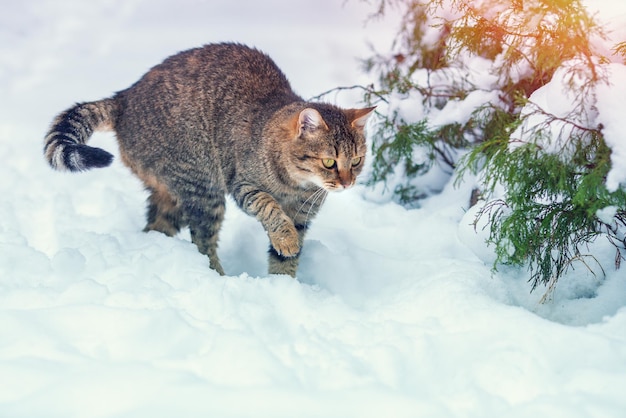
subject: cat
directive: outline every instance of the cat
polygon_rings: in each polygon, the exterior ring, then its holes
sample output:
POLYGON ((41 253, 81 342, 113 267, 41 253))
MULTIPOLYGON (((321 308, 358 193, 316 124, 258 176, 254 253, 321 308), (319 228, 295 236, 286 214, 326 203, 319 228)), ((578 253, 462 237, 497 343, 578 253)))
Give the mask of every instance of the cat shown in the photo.
POLYGON ((81 171, 110 165, 114 157, 107 151, 84 144, 94 131, 114 131, 119 144, 120 158, 143 182, 149 192, 146 231, 154 230, 173 237, 183 227, 189 226, 192 241, 200 252, 208 256, 211 268, 224 275, 217 253, 218 233, 224 216, 226 195, 230 194, 243 211, 259 220, 269 236, 269 273, 295 276, 304 236, 312 219, 319 210, 329 191, 340 191, 351 187, 362 170, 367 149, 364 128, 375 107, 343 109, 330 104, 305 101, 293 91, 286 77, 271 58, 259 50, 235 43, 208 44, 175 54, 151 69, 132 86, 100 101, 79 103, 56 116, 45 138, 44 156, 53 168, 63 171, 81 171))

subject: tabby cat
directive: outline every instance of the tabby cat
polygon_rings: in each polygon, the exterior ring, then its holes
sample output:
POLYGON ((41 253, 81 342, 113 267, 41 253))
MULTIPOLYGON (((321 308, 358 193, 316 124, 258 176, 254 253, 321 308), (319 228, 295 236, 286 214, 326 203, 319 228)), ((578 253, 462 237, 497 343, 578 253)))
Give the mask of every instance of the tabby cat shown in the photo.
POLYGON ((109 165, 113 157, 109 152, 84 144, 94 131, 114 130, 119 144, 121 159, 144 183, 149 192, 146 231, 155 230, 173 237, 182 227, 189 226, 193 243, 209 258, 211 268, 224 275, 217 253, 218 234, 224 215, 226 194, 230 194, 243 210, 260 221, 270 238, 269 273, 295 275, 305 232, 329 191, 340 191, 351 187, 362 169, 366 152, 364 125, 374 108, 344 109, 328 104, 306 102, 293 92, 286 77, 272 60, 260 51, 238 44, 224 43, 208 45, 176 54, 150 70, 131 87, 103 100, 77 104, 57 116, 45 138, 44 154, 51 166, 57 170, 80 171, 109 165))

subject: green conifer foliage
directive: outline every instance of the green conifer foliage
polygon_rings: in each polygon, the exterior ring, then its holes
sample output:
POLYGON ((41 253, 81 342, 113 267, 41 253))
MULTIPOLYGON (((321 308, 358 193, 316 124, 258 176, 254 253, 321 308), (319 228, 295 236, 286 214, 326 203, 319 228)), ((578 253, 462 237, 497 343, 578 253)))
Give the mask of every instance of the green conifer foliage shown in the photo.
MULTIPOLYGON (((366 63, 366 69, 379 75, 378 86, 369 88, 365 98, 371 102, 388 103, 411 101, 422 104, 412 115, 400 106, 387 106, 374 137, 372 182, 394 182, 398 200, 408 204, 427 195, 414 180, 436 166, 447 168, 451 176, 455 172, 460 182, 467 173, 478 174, 480 191, 487 202, 479 212, 479 217, 488 217, 490 226, 489 243, 494 246, 497 256, 495 267, 506 264, 529 267, 532 290, 540 283, 551 287, 570 269, 579 263, 596 274, 604 268, 590 251, 590 244, 602 236, 615 246, 615 264, 617 268, 626 253, 626 193, 623 187, 609 193, 604 183, 611 166, 611 150, 604 141, 601 126, 590 126, 594 110, 592 100, 595 85, 607 82, 601 66, 605 59, 592 48, 591 38, 603 39, 602 29, 586 11, 579 0, 481 0, 379 0, 378 15, 383 15, 389 7, 401 8, 404 17, 391 54, 375 54, 366 63), (568 114, 552 115, 531 100, 532 94, 552 80, 556 73, 562 82, 564 95, 571 100, 572 108, 568 114), (469 118, 437 125, 431 121, 451 104, 458 105, 476 93, 489 89, 498 93, 496 99, 477 104, 469 118), (471 77, 476 56, 488 63, 493 80, 489 86, 482 85, 471 77)), ((623 41, 613 51, 625 57, 626 48, 623 41)))

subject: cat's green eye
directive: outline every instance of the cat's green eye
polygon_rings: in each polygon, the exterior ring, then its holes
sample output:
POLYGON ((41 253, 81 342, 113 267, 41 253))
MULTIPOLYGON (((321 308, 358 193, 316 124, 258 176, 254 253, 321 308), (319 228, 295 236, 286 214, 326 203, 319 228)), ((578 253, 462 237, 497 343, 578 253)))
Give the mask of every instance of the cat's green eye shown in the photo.
POLYGON ((351 165, 354 167, 358 166, 361 162, 362 161, 362 157, 356 157, 351 160, 351 165))
POLYGON ((322 159, 322 163, 326 168, 330 169, 336 166, 336 161, 333 159, 322 159))

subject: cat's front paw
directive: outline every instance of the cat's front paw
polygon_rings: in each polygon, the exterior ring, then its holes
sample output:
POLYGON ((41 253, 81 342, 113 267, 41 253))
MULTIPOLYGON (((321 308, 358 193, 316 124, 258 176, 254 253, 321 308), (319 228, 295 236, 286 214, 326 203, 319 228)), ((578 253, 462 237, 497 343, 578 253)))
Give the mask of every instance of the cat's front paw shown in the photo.
POLYGON ((290 222, 284 222, 280 227, 268 234, 272 246, 278 254, 284 257, 292 257, 298 255, 300 251, 299 235, 294 225, 290 222))

